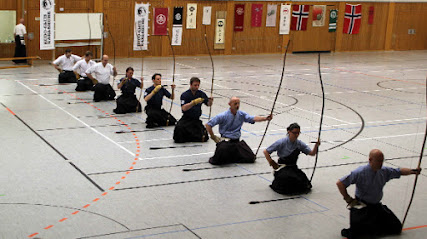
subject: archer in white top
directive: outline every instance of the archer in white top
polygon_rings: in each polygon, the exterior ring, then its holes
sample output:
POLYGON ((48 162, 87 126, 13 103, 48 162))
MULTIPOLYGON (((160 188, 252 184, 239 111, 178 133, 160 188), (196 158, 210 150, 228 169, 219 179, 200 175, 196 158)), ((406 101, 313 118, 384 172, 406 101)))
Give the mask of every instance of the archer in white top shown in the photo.
POLYGON ((80 75, 82 77, 87 77, 86 72, 89 68, 95 65, 96 63, 95 61, 91 60, 91 52, 90 54, 86 53, 85 58, 79 61, 73 66, 73 70, 77 77, 77 75, 80 75))
POLYGON ((105 85, 109 84, 110 79, 110 75, 117 76, 117 72, 115 67, 108 63, 109 58, 107 55, 103 55, 101 62, 96 64, 89 68, 86 72, 87 77, 89 77, 93 82, 100 83, 105 85))
POLYGON ((73 68, 74 64, 80 60, 81 60, 81 57, 78 56, 73 54, 72 53, 70 49, 65 50, 65 54, 57 58, 52 64, 60 73, 63 71, 73 71, 73 68), (59 67, 61 64, 62 69, 59 67))
POLYGON ((14 36, 17 37, 15 36, 20 36, 22 46, 23 45, 25 45, 25 41, 24 38, 27 33, 25 25, 23 25, 24 21, 24 20, 22 17, 19 24, 15 26, 14 31, 14 36))

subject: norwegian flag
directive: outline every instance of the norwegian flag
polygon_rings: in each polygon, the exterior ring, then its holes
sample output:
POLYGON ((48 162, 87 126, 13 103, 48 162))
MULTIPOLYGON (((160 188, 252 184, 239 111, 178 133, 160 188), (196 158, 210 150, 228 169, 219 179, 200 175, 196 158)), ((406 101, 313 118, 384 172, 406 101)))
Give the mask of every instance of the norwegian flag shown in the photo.
POLYGON ((292 17, 291 26, 291 30, 301 30, 305 31, 307 28, 307 23, 309 16, 309 5, 293 5, 292 17))
POLYGON ((355 5, 346 4, 344 22, 343 33, 350 34, 355 34, 359 33, 359 29, 361 24, 362 12, 362 6, 361 4, 355 5))

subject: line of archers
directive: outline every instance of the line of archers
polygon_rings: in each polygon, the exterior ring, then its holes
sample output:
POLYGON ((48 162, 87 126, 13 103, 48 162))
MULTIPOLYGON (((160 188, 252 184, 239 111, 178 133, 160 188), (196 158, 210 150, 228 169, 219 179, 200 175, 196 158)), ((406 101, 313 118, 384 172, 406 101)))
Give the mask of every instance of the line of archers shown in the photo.
MULTIPOLYGON (((69 93, 56 88, 51 88, 53 89, 64 94, 66 94, 96 109, 107 116, 112 118, 119 122, 129 130, 133 129, 127 124, 113 115, 109 113, 108 113, 84 99, 81 98, 72 93, 69 93)), ((128 167, 129 171, 126 171, 122 177, 115 184, 115 185, 119 185, 131 172, 136 164, 140 155, 140 142, 136 134, 134 132, 133 134, 136 145, 136 151, 134 160, 129 168, 128 167)), ((111 186, 106 192, 103 192, 100 196, 95 198, 89 203, 81 207, 85 209, 89 207, 94 203, 100 200, 106 196, 107 196, 109 192, 108 191, 113 191, 115 188, 115 186, 111 186)), ((79 213, 81 211, 77 210, 73 212, 67 217, 65 217, 59 220, 58 221, 58 222, 62 222, 66 221, 71 217, 79 213)), ((44 230, 48 230, 54 227, 54 224, 44 227, 44 230)), ((36 232, 27 236, 30 238, 34 237, 40 233, 36 232)))

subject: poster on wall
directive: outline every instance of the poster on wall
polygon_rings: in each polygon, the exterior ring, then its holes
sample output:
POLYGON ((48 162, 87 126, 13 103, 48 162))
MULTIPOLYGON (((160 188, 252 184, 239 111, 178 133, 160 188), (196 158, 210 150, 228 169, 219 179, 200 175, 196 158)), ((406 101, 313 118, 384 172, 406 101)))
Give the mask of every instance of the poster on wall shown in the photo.
POLYGON ((324 5, 315 5, 313 6, 312 15, 313 15, 312 22, 312 26, 315 27, 323 27, 325 24, 325 18, 326 6, 324 5))
POLYGON ((254 27, 261 27, 262 23, 263 5, 264 4, 252 4, 251 15, 251 26, 254 27))
POLYGON ((266 27, 274 27, 276 26, 277 10, 277 5, 273 4, 268 4, 267 7, 266 25, 266 27))
POLYGON ((153 25, 153 35, 168 35, 167 27, 168 13, 168 8, 154 8, 153 17, 154 18, 153 25))
POLYGON ((212 7, 210 6, 205 6, 203 9, 203 20, 202 24, 205 25, 211 25, 211 19, 212 7))
POLYGON ((282 4, 281 6, 280 19, 279 34, 283 35, 285 34, 289 34, 290 30, 290 21, 291 5, 284 5, 282 4))
POLYGON ((173 25, 172 30, 171 45, 181 45, 182 41, 182 35, 183 21, 182 16, 183 18, 183 7, 175 7, 174 10, 174 14, 173 25))
POLYGON ((135 17, 134 22, 135 26, 134 35, 134 39, 133 50, 136 51, 144 50, 148 50, 148 22, 149 8, 149 4, 140 4, 136 3, 135 6, 135 14, 134 12, 135 17))
POLYGON ((40 0, 40 50, 51 50, 55 49, 55 44, 54 35, 55 5, 55 1, 53 0, 40 0))
POLYGON ((234 26, 234 30, 235 32, 239 32, 243 31, 244 21, 244 13, 245 5, 243 4, 235 4, 235 11, 234 26))
POLYGON ((197 4, 194 4, 190 3, 188 4, 187 5, 187 17, 186 28, 189 29, 196 29, 197 9, 197 4))

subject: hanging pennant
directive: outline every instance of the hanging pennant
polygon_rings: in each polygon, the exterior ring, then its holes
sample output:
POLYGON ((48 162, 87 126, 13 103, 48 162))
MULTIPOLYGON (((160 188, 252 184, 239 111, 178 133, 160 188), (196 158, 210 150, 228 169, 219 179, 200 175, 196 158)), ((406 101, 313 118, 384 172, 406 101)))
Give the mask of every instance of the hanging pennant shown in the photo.
POLYGON ((285 34, 289 34, 290 30, 290 24, 291 14, 290 16, 291 10, 291 5, 283 5, 282 3, 281 8, 280 19, 279 34, 283 35, 285 34))
POLYGON ((274 27, 276 26, 277 10, 277 5, 273 4, 268 4, 267 7, 266 28, 267 27, 274 27))
POLYGON ((174 14, 173 25, 172 30, 171 45, 181 45, 182 41, 182 36, 183 18, 182 20, 183 14, 183 7, 174 7, 174 14))
POLYGON ((329 20, 329 32, 335 32, 337 27, 337 22, 338 10, 332 9, 331 11, 330 9, 329 20))
POLYGON ((53 0, 40 0, 40 50, 51 50, 55 49, 54 31, 55 17, 55 1, 53 0))
POLYGON ((312 26, 315 27, 323 27, 325 23, 325 18, 326 6, 324 5, 314 5, 313 8, 312 13, 313 17, 312 26))
POLYGON ((234 27, 234 31, 237 32, 243 31, 244 21, 244 11, 245 5, 243 4, 235 4, 235 10, 234 27))
POLYGON ((205 6, 203 9, 203 20, 202 24, 205 25, 211 25, 211 19, 212 7, 210 6, 205 6))
POLYGON ((374 6, 370 6, 369 9, 369 13, 368 24, 373 24, 374 20, 374 6))
POLYGON ((189 29, 196 29, 196 24, 197 8, 197 4, 189 4, 191 3, 187 4, 187 17, 186 28, 189 29))
POLYGON ((215 24, 216 22, 215 30, 214 49, 225 49, 225 36, 226 16, 226 12, 224 11, 217 11, 216 14, 216 19, 215 24))
POLYGON ((251 19, 251 26, 254 27, 261 27, 262 23, 263 5, 264 4, 252 4, 251 19))
POLYGON ((149 4, 141 4, 135 3, 135 13, 134 25, 135 23, 134 37, 133 50, 136 51, 147 50, 148 48, 148 26, 149 4))
POLYGON ((291 26, 291 30, 295 30, 298 31, 300 30, 305 31, 307 28, 307 23, 309 15, 309 5, 293 5, 292 17, 291 26))
POLYGON ((346 4, 345 10, 344 23, 343 32, 347 34, 355 34, 359 33, 360 23, 361 25, 362 11, 362 5, 360 4, 356 5, 346 4))
POLYGON ((153 14, 154 18, 153 25, 153 35, 166 35, 168 34, 167 29, 168 12, 168 8, 154 8, 154 12, 153 14))

